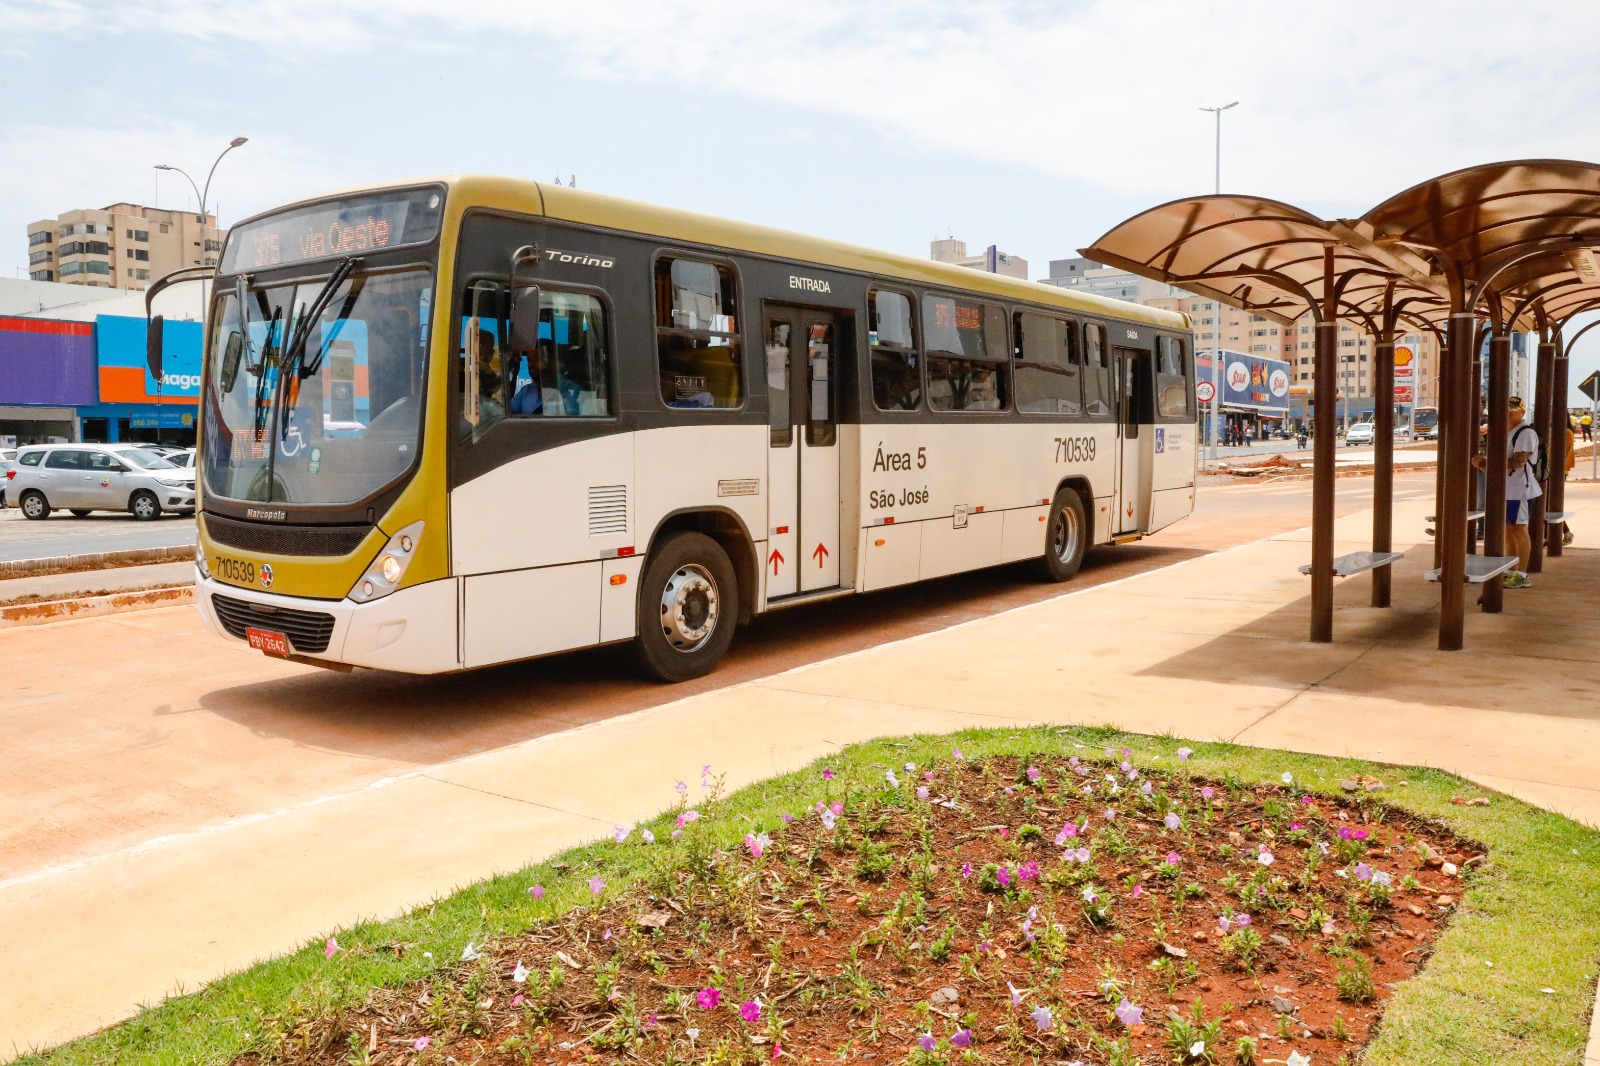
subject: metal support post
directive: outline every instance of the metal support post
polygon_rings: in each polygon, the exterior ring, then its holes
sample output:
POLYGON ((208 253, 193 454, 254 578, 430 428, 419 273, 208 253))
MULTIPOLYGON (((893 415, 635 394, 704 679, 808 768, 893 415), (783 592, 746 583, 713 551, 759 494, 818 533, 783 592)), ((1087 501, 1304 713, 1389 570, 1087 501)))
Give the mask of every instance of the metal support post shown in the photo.
MULTIPOLYGON (((1447 651, 1460 650, 1464 644, 1464 614, 1468 487, 1472 471, 1470 459, 1476 436, 1476 420, 1471 406, 1473 390, 1470 376, 1472 368, 1471 346, 1475 338, 1474 317, 1471 311, 1452 312, 1448 328, 1448 348, 1441 382, 1446 385, 1449 407, 1449 439, 1442 441, 1443 494, 1436 527, 1441 567, 1441 603, 1438 648, 1447 651)), ((1445 418, 1445 408, 1441 405, 1441 424, 1445 418)))
MULTIPOLYGON (((1537 348, 1535 372, 1534 421, 1536 430, 1544 439, 1553 423, 1553 382, 1556 345, 1547 341, 1541 341, 1537 348)), ((1544 486, 1546 494, 1530 501, 1529 514, 1531 547, 1529 565, 1529 573, 1541 573, 1544 554, 1546 524, 1544 520, 1549 483, 1544 486)), ((1560 539, 1558 530, 1556 540, 1560 539)))
MULTIPOLYGON (((1481 436, 1479 431, 1483 424, 1481 413, 1483 406, 1481 344, 1480 338, 1474 335, 1470 374, 1471 388, 1470 411, 1470 455, 1476 455, 1479 451, 1481 436)), ((1467 497, 1467 507, 1469 511, 1485 509, 1482 492, 1483 480, 1474 469, 1469 474, 1467 497)), ((1469 521, 1467 525, 1467 551, 1468 555, 1477 554, 1480 526, 1477 522, 1469 521)))
POLYGON ((1321 643, 1333 642, 1333 582, 1335 491, 1335 396, 1338 381, 1336 304, 1334 298, 1334 255, 1332 245, 1324 249, 1324 277, 1325 305, 1315 327, 1313 478, 1310 641, 1321 643))
MULTIPOLYGON (((1374 388, 1375 422, 1374 499, 1372 549, 1375 553, 1390 552, 1392 545, 1394 459, 1394 334, 1392 328, 1376 339, 1374 388)), ((1371 605, 1375 607, 1390 607, 1392 567, 1385 564, 1372 572, 1371 605)))
MULTIPOLYGON (((1545 496, 1546 510, 1550 512, 1564 511, 1565 473, 1564 454, 1566 422, 1556 414, 1565 411, 1569 388, 1569 363, 1564 343, 1555 353, 1552 387, 1552 419, 1560 422, 1561 436, 1545 441, 1549 468, 1549 490, 1545 496)), ((1562 557, 1563 549, 1560 526, 1551 527, 1546 523, 1548 534, 1546 556, 1552 558, 1562 557)))
MULTIPOLYGON (((1485 556, 1502 556, 1506 553, 1507 434, 1504 420, 1509 395, 1510 338, 1501 328, 1491 336, 1488 368, 1488 413, 1485 456, 1484 551, 1485 556)), ((1483 586, 1482 604, 1484 613, 1501 613, 1504 587, 1497 578, 1483 586)))

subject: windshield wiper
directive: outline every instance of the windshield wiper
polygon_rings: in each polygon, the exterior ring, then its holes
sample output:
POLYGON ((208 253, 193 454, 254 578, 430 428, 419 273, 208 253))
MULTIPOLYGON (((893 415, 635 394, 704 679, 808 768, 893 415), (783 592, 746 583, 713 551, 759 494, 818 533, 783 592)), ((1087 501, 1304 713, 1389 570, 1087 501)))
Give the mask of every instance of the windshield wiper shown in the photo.
MULTIPOLYGON (((280 395, 278 424, 280 441, 287 439, 294 409, 298 404, 299 383, 310 374, 303 369, 304 354, 313 325, 320 321, 338 288, 363 262, 359 257, 344 257, 319 291, 308 308, 303 305, 284 359, 279 385, 280 395)), ((350 300, 346 299, 346 307, 341 319, 348 313, 350 300)), ((320 352, 317 362, 310 372, 314 372, 321 362, 320 352)))

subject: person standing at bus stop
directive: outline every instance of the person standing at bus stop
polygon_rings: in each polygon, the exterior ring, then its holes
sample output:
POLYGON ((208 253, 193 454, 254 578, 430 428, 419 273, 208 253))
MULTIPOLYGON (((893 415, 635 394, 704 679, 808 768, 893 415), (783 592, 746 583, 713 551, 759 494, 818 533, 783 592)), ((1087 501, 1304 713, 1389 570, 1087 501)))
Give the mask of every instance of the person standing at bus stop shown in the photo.
MULTIPOLYGON (((1529 526, 1529 501, 1541 495, 1542 491, 1534 471, 1534 461, 1539 449, 1538 433, 1529 421, 1521 398, 1512 397, 1504 414, 1504 427, 1491 427, 1508 433, 1506 468, 1506 549, 1518 557, 1518 567, 1504 576, 1503 583, 1506 588, 1526 588, 1532 585, 1527 573, 1531 549, 1529 526)), ((1486 457, 1480 454, 1472 458, 1473 467, 1485 471, 1486 457)))
POLYGON ((1584 412, 1578 420, 1583 438, 1586 442, 1593 440, 1592 432, 1594 419, 1592 413, 1584 412))

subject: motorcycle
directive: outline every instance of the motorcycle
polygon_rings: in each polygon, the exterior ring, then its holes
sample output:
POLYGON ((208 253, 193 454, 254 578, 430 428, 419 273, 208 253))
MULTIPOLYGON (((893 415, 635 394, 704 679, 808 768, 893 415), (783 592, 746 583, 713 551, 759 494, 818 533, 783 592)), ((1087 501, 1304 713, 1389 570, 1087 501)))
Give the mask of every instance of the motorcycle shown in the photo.
POLYGON ((1305 449, 1309 440, 1307 433, 1303 430, 1298 432, 1296 436, 1297 448, 1301 450, 1305 449))

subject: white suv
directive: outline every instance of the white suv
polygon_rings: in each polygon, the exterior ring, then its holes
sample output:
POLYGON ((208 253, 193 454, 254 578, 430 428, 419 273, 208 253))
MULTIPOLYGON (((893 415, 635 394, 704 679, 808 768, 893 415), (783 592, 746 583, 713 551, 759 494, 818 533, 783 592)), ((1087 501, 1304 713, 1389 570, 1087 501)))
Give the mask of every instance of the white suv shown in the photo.
POLYGON ((1346 446, 1370 446, 1374 444, 1375 438, 1375 424, 1371 422, 1357 422, 1347 428, 1345 439, 1346 446))
POLYGON ((193 469, 181 469, 145 449, 129 446, 82 444, 57 444, 25 447, 18 451, 15 467, 7 472, 6 498, 9 504, 19 507, 28 519, 46 519, 54 509, 65 509, 80 517, 97 510, 125 510, 141 520, 152 520, 165 511, 193 513, 195 506, 195 475, 193 469))

